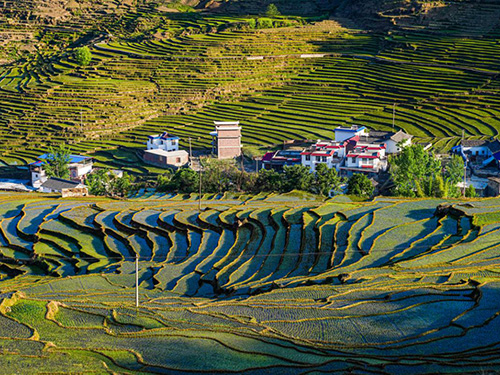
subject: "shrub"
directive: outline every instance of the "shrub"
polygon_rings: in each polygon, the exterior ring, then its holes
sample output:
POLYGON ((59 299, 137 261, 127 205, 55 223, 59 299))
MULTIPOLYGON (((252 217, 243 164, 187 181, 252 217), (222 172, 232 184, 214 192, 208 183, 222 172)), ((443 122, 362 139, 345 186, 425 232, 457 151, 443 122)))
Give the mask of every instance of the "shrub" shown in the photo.
POLYGON ((86 46, 82 47, 75 50, 75 54, 74 55, 75 59, 80 66, 87 66, 90 62, 92 58, 92 55, 90 49, 86 46))
POLYGON ((280 11, 274 3, 270 3, 272 4, 269 4, 266 10, 266 13, 265 13, 267 17, 275 17, 281 15, 280 11))
POLYGON ((365 197, 369 197, 373 194, 374 188, 371 181, 366 175, 360 173, 356 173, 348 180, 348 184, 347 190, 348 194, 353 195, 365 197))

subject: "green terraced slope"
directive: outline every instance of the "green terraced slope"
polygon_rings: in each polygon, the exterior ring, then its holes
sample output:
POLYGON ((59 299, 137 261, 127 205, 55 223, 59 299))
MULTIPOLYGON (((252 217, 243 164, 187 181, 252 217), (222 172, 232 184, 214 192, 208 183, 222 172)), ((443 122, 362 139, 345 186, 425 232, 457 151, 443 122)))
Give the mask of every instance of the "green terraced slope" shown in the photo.
POLYGON ((250 20, 260 17, 269 1, 230 1, 188 2, 200 8, 195 12, 174 12, 171 3, 163 1, 103 1, 93 8, 86 3, 49 1, 44 5, 37 0, 6 1, 0 12, 0 31, 4 39, 0 54, 0 131, 1 163, 21 165, 30 162, 52 145, 68 141, 74 152, 94 154, 101 166, 126 169, 135 173, 160 172, 139 162, 147 135, 167 130, 180 136, 185 147, 190 136, 196 149, 208 147, 214 120, 242 120, 243 142, 249 152, 260 151, 288 139, 332 138, 335 126, 363 125, 380 130, 391 130, 393 103, 397 104, 397 126, 425 141, 432 141, 436 150, 445 151, 458 143, 464 129, 467 138, 497 138, 500 127, 500 64, 500 4, 494 0, 432 1, 276 1, 284 15, 271 21, 278 27, 254 29, 250 20), (78 66, 72 55, 73 48, 88 45, 94 55, 89 66, 78 66), (322 14, 323 20, 298 14, 322 14), (45 9, 54 3, 54 14, 45 9))
POLYGON ((370 202, 351 202, 345 199, 324 201, 305 194, 243 196, 205 195, 201 198, 203 211, 198 211, 198 196, 152 194, 143 190, 127 201, 86 198, 77 201, 39 194, 0 194, 0 291, 1 366, 12 373, 79 372, 144 374, 149 373, 186 373, 305 374, 314 373, 447 374, 497 371, 500 367, 500 306, 500 199, 489 199, 464 201, 376 199, 370 202), (140 308, 134 308, 134 257, 139 256, 140 308))

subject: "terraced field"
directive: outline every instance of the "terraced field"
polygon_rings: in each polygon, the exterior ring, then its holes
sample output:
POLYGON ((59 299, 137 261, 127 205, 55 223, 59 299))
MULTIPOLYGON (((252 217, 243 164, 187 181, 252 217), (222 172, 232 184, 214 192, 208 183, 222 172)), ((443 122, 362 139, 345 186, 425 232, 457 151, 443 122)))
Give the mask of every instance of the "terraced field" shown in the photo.
POLYGON ((303 193, 252 196, 210 195, 201 196, 202 210, 198 210, 198 196, 164 195, 142 190, 129 200, 86 198, 77 201, 46 195, 0 194, 1 342, 0 364, 11 373, 35 372, 158 373, 226 373, 241 372, 250 374, 331 373, 409 374, 438 373, 487 373, 500 369, 499 331, 500 263, 500 199, 462 201, 377 199, 370 202, 353 202, 345 197, 324 201, 303 193), (140 308, 134 308, 134 259, 139 256, 140 308))
MULTIPOLYGON (((271 20, 278 27, 255 29, 249 25, 258 21, 257 8, 248 2, 237 2, 252 15, 203 12, 177 13, 155 1, 141 1, 134 5, 120 1, 103 1, 94 9, 80 3, 79 10, 69 9, 50 27, 42 23, 39 17, 50 17, 39 6, 34 14, 23 12, 25 2, 7 2, 0 18, 0 33, 10 40, 0 52, 7 61, 0 70, 0 161, 6 164, 26 164, 55 144, 69 141, 74 152, 94 154, 100 164, 137 173, 160 172, 139 162, 138 150, 143 149, 147 135, 167 130, 180 136, 185 147, 190 136, 196 149, 208 147, 213 120, 240 120, 243 126, 243 142, 249 152, 259 152, 286 139, 306 139, 331 138, 335 126, 358 124, 381 130, 391 130, 393 104, 397 105, 397 127, 415 135, 420 141, 433 141, 436 151, 447 151, 459 141, 463 130, 468 138, 497 137, 500 129, 499 75, 500 5, 495 1, 418 1, 418 10, 397 13, 399 1, 379 1, 381 9, 368 23, 346 13, 331 13, 329 19, 307 18, 288 15, 271 20), (93 56, 90 66, 80 67, 72 57, 72 48, 88 44, 93 56), (379 22, 392 24, 390 30, 372 30, 379 22), (19 42, 32 46, 33 51, 20 51, 19 42), (11 47, 21 56, 11 56, 11 47)), ((282 9, 290 9, 291 5, 283 4, 282 9)))

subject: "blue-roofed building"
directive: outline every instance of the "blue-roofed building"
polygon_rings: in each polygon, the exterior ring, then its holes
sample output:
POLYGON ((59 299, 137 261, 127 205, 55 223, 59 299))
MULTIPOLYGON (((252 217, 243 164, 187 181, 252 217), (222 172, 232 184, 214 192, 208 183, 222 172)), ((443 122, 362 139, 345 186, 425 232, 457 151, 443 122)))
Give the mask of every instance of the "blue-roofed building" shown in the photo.
POLYGON ((161 134, 152 135, 148 136, 147 150, 163 150, 168 152, 173 151, 179 151, 179 137, 173 135, 166 132, 164 132, 161 134))
MULTIPOLYGON (((74 182, 83 183, 87 175, 93 171, 93 160, 90 156, 74 155, 69 155, 68 167, 69 171, 70 180, 74 182)), ((47 159, 50 157, 48 153, 38 156, 38 160, 30 164, 29 165, 31 176, 32 186, 39 189, 43 183, 48 179, 44 166, 47 162, 47 159)))

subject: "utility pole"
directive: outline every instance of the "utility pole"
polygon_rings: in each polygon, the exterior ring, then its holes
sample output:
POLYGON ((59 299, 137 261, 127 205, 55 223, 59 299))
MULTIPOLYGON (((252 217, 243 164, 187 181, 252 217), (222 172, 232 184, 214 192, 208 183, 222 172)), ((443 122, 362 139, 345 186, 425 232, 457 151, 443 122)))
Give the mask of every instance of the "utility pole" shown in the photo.
POLYGON ((395 117, 396 107, 396 103, 394 103, 393 106, 393 120, 392 127, 394 130, 395 126, 395 117))
POLYGON ((258 172, 258 163, 259 161, 257 157, 255 159, 255 168, 257 174, 258 172))
POLYGON ((135 303, 136 307, 139 307, 139 256, 140 255, 136 254, 135 263, 135 282, 136 286, 135 291, 135 303))
POLYGON ((466 181, 467 163, 467 158, 463 150, 464 134, 464 129, 462 129, 462 135, 461 144, 460 151, 461 149, 461 154, 464 158, 464 168, 463 183, 462 194, 465 198, 466 186, 466 181))
POLYGON ((198 207, 200 213, 201 211, 201 206, 202 188, 202 168, 201 157, 200 155, 199 164, 199 190, 198 207))
POLYGON ((192 167, 192 152, 191 137, 189 137, 189 166, 192 167))

